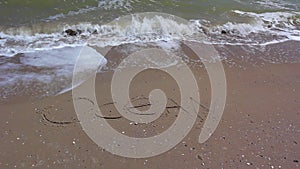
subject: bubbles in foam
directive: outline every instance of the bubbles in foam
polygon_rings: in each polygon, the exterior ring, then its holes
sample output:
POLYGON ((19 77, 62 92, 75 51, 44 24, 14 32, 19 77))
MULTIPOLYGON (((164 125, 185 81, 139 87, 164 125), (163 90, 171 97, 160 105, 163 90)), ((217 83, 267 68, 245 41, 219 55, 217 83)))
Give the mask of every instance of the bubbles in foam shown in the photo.
POLYGON ((138 0, 101 0, 100 2, 99 0, 98 6, 104 8, 105 10, 116 9, 124 8, 128 10, 131 10, 132 8, 131 4, 135 2, 138 2, 138 0))

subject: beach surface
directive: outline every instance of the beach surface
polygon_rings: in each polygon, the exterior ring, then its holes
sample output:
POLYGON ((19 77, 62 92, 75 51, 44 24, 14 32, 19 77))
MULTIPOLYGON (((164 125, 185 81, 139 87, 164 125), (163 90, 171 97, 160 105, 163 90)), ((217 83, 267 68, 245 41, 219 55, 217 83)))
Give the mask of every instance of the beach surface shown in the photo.
MULTIPOLYGON (((177 145, 169 151, 158 156, 141 159, 132 159, 114 155, 94 143, 83 130, 75 112, 71 91, 61 94, 40 99, 35 99, 28 97, 15 97, 9 101, 1 102, 0 107, 1 112, 0 125, 1 142, 0 147, 0 168, 113 168, 117 169, 126 168, 185 168, 189 169, 198 168, 298 168, 300 157, 300 124, 299 120, 300 114, 300 62, 284 61, 284 55, 270 55, 245 52, 243 47, 226 46, 228 50, 215 48, 221 53, 231 51, 232 56, 222 61, 226 75, 227 87, 227 96, 225 108, 220 124, 207 142, 199 145, 198 140, 201 129, 206 118, 211 97, 211 89, 208 75, 202 63, 188 63, 197 80, 201 101, 197 120, 190 133, 177 145), (281 60, 278 64, 275 60, 281 60)), ((111 81, 114 71, 112 67, 122 60, 121 51, 127 45, 121 46, 112 49, 105 57, 108 61, 107 65, 108 69, 97 74, 95 91, 98 104, 110 125, 119 132, 132 137, 149 137, 165 131, 174 121, 179 114, 180 92, 175 80, 169 75, 161 70, 151 69, 139 73, 133 80, 130 87, 130 97, 133 105, 138 106, 140 110, 146 110, 149 105, 149 92, 158 88, 164 91, 168 99, 167 108, 157 121, 147 124, 135 124, 120 115, 116 109, 110 93, 111 81)), ((287 42, 279 45, 286 49, 290 48, 289 54, 293 56, 293 51, 297 51, 298 42, 287 42)), ((279 49, 278 45, 272 45, 271 50, 279 49)), ((187 50, 187 55, 194 55, 187 50)), ((197 113, 197 111, 188 113, 197 113)))

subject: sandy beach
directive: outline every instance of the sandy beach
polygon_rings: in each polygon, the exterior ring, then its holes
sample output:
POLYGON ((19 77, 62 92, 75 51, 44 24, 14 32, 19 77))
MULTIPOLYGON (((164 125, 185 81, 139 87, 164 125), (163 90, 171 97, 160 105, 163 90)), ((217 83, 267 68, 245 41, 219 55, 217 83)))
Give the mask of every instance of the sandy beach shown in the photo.
MULTIPOLYGON (((223 61, 227 83, 227 97, 224 114, 218 127, 208 141, 202 144, 198 144, 198 138, 207 114, 211 96, 211 90, 207 72, 201 63, 189 63, 198 83, 201 103, 197 120, 191 131, 182 142, 168 152, 151 158, 139 159, 131 159, 114 155, 98 146, 91 140, 83 130, 74 110, 71 91, 60 95, 38 99, 16 98, 8 102, 0 103, 1 114, 0 123, 0 168, 97 168, 126 169, 130 168, 169 169, 185 168, 189 169, 206 168, 298 168, 300 157, 300 125, 299 121, 300 113, 300 102, 299 98, 300 84, 300 63, 269 63, 272 58, 283 59, 279 55, 270 57, 253 54, 243 57, 239 57, 243 50, 239 49, 235 50, 237 55, 223 61)), ((132 137, 148 137, 164 132, 174 121, 179 113, 180 94, 178 86, 172 77, 159 70, 146 70, 137 75, 132 82, 130 88, 130 96, 133 105, 142 110, 146 110, 149 106, 148 96, 150 91, 157 88, 161 89, 166 93, 168 100, 166 109, 159 119, 149 124, 134 124, 120 115, 114 106, 110 91, 110 86, 113 70, 109 69, 96 75, 96 92, 99 106, 109 124, 118 131, 132 137)), ((105 56, 109 61, 107 66, 111 67, 121 59, 117 47, 105 56)), ((286 46, 295 46, 300 43, 285 43, 286 46)))
POLYGON ((293 169, 300 168, 300 13, 300 0, 294 0, 110 0, 2 0, 0 7, 0 169, 70 169, 233 169, 293 169))

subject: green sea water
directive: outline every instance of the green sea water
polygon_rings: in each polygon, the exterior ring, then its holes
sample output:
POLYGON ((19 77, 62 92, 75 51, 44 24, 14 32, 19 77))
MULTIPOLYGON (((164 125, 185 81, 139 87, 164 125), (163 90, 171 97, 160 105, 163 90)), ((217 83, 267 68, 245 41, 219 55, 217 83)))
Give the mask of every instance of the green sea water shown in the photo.
POLYGON ((236 10, 260 13, 266 12, 285 11, 299 11, 300 7, 300 1, 296 0, 215 0, 145 0, 0 0, 0 26, 10 27, 13 26, 28 25, 46 22, 57 21, 65 23, 91 22, 96 23, 106 22, 126 14, 141 12, 162 12, 171 14, 188 19, 205 19, 214 22, 219 22, 231 20, 231 16, 226 14, 232 10, 236 10))

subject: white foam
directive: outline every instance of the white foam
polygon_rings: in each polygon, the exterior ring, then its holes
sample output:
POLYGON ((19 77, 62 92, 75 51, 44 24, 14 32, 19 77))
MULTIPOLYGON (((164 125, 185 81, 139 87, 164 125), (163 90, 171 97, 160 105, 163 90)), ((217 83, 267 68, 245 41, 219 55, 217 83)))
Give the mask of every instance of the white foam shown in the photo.
POLYGON ((127 9, 125 10, 130 11, 132 10, 132 6, 131 4, 135 2, 139 2, 136 0, 99 0, 98 2, 98 6, 88 6, 85 8, 80 9, 78 10, 70 11, 67 13, 61 13, 50 16, 44 19, 44 21, 58 20, 62 18, 65 18, 74 16, 86 13, 93 11, 100 10, 122 9, 127 9))
POLYGON ((219 35, 223 32, 227 35, 224 35, 225 39, 221 39, 220 43, 234 43, 232 44, 240 43, 249 44, 258 43, 258 45, 263 45, 274 42, 274 37, 279 43, 288 40, 292 40, 299 41, 300 33, 299 27, 297 26, 296 22, 298 22, 297 18, 300 13, 296 12, 273 12, 261 13, 247 12, 236 10, 231 11, 243 17, 249 17, 253 19, 247 23, 238 23, 228 22, 222 25, 212 26, 214 27, 209 28, 209 33, 219 35))
MULTIPOLYGON (((159 16, 147 17, 135 15, 125 18, 120 18, 106 25, 102 25, 87 23, 82 23, 75 25, 70 25, 56 26, 53 33, 46 34, 38 32, 34 33, 37 29, 33 30, 29 28, 9 29, 4 32, 0 32, 0 55, 13 56, 17 53, 25 53, 53 49, 57 49, 69 46, 81 46, 87 44, 103 47, 108 46, 115 46, 128 43, 135 43, 140 42, 144 43, 153 42, 179 40, 189 39, 190 40, 205 40, 200 36, 204 34, 201 29, 203 20, 192 20, 187 23, 182 22, 169 16, 159 16), (72 37, 62 33, 65 29, 80 30, 81 34, 78 36, 72 37)), ((299 13, 295 12, 279 12, 257 13, 234 10, 233 12, 242 16, 252 17, 252 21, 247 23, 237 23, 229 22, 222 25, 218 25, 207 28, 208 35, 213 34, 219 35, 224 30, 230 34, 220 39, 221 35, 216 38, 211 38, 212 43, 250 43, 250 42, 262 44, 268 43, 267 38, 260 38, 263 40, 257 41, 248 37, 251 34, 270 36, 277 36, 284 39, 294 40, 299 41, 300 31, 296 24, 299 13)), ((203 25, 211 24, 208 22, 203 25)))
POLYGON ((138 1, 139 0, 102 0, 98 2, 98 6, 105 9, 105 10, 118 9, 122 9, 124 8, 128 10, 131 10, 132 8, 131 4, 138 1))
POLYGON ((222 31, 220 30, 225 30, 229 32, 230 33, 237 33, 242 36, 245 36, 250 34, 251 33, 256 33, 265 30, 261 23, 262 22, 257 21, 256 22, 250 23, 237 23, 227 22, 226 24, 219 26, 213 27, 210 32, 213 33, 219 33, 222 31))
POLYGON ((37 50, 43 50, 59 48, 70 46, 79 46, 88 43, 102 47, 109 46, 114 46, 126 43, 145 42, 153 42, 163 40, 182 39, 186 36, 192 35, 195 32, 191 26, 192 25, 180 23, 174 19, 157 16, 151 18, 135 16, 131 17, 121 23, 116 21, 106 25, 102 25, 86 23, 82 23, 75 25, 65 25, 61 27, 61 31, 69 29, 82 31, 79 36, 71 37, 58 32, 47 34, 38 33, 34 34, 31 29, 10 29, 6 31, 6 33, 0 32, 0 38, 4 39, 1 44, 4 47, 0 49, 0 55, 12 56, 18 53, 24 53, 33 52, 37 50))
POLYGON ((289 2, 282 0, 257 0, 251 3, 256 4, 257 4, 265 8, 269 9, 273 9, 275 8, 280 9, 291 10, 296 8, 297 10, 297 5, 291 2, 289 2))
MULTIPOLYGON (((44 51, 37 53, 30 53, 19 56, 19 63, 15 64, 12 58, 1 64, 0 69, 0 78, 4 80, 0 80, 0 97, 9 97, 15 93, 19 93, 20 95, 27 94, 31 94, 35 93, 40 96, 53 95, 58 93, 62 93, 68 91, 72 88, 72 80, 74 67, 76 63, 78 57, 81 51, 81 48, 66 48, 64 49, 60 49, 48 51, 44 51), (25 68, 28 71, 24 71, 25 68)), ((84 61, 81 65, 81 69, 84 73, 82 77, 81 81, 78 85, 89 77, 88 75, 94 71, 98 71, 91 68, 95 63, 100 60, 100 66, 104 66, 108 61, 100 54, 99 54, 93 50, 97 55, 84 54, 84 61)))
POLYGON ((280 22, 288 22, 290 18, 296 15, 297 14, 299 15, 300 13, 298 12, 268 12, 262 13, 246 12, 237 10, 233 10, 233 12, 242 15, 246 15, 255 18, 259 18, 265 21, 271 22, 275 22, 275 24, 279 23, 280 22))

